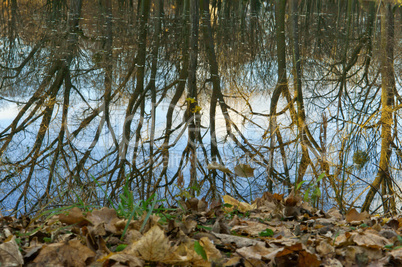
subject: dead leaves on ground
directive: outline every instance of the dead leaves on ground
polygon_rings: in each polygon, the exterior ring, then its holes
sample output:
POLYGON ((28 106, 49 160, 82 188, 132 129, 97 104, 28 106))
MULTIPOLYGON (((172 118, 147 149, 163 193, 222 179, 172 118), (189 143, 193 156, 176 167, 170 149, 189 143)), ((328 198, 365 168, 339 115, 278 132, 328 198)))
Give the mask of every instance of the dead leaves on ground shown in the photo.
POLYGON ((126 234, 121 237, 128 220, 118 217, 115 210, 107 208, 85 212, 77 208, 72 208, 68 212, 54 216, 42 224, 6 216, 0 217, 0 266, 146 266, 150 265, 165 266, 350 266, 369 266, 402 265, 402 217, 386 218, 374 216, 351 209, 344 217, 335 207, 327 212, 314 210, 297 195, 291 194, 285 198, 283 195, 267 193, 250 204, 239 201, 230 196, 223 196, 223 202, 216 200, 210 203, 194 198, 183 202, 184 211, 176 211, 174 219, 163 221, 155 214, 149 218, 144 229, 140 233, 145 217, 130 222, 126 234))

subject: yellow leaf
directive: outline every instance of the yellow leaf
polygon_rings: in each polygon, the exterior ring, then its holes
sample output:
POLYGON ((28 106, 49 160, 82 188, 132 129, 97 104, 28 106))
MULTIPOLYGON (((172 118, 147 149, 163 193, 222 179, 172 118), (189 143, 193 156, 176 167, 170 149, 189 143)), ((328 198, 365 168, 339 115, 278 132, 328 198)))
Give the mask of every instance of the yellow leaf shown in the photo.
POLYGON ((186 101, 191 103, 195 103, 197 101, 193 98, 189 97, 185 99, 187 100, 186 101))
POLYGON ((194 107, 195 108, 191 110, 192 113, 196 113, 200 111, 201 109, 201 107, 197 105, 194 107))

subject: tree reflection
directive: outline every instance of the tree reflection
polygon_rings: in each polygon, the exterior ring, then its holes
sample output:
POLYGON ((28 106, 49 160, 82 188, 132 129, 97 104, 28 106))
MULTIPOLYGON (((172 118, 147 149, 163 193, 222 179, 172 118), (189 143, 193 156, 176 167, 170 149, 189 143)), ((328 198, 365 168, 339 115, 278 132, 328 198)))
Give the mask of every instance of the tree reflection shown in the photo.
POLYGON ((108 199, 117 200, 123 186, 127 184, 137 199, 147 199, 156 191, 173 205, 182 193, 214 199, 229 192, 237 197, 249 200, 265 191, 289 192, 305 181, 313 181, 325 172, 325 178, 320 184, 322 195, 314 205, 325 209, 334 204, 344 211, 356 205, 368 211, 376 193, 382 196, 384 211, 395 211, 395 201, 400 193, 395 184, 401 165, 399 133, 400 81, 396 73, 400 73, 400 35, 400 7, 390 2, 379 4, 373 1, 347 1, 348 5, 342 5, 340 1, 300 1, 150 0, 129 1, 113 0, 86 1, 78 0, 63 1, 55 0, 31 2, 8 0, 1 3, 0 95, 4 114, 15 109, 12 121, 0 120, 0 156, 2 163, 0 170, 0 201, 3 208, 32 212, 44 207, 80 202, 88 204, 109 205, 108 199), (232 169, 241 162, 256 168, 255 177, 244 179, 220 168, 207 168, 212 163, 232 169), (361 200, 368 190, 366 201, 361 200))

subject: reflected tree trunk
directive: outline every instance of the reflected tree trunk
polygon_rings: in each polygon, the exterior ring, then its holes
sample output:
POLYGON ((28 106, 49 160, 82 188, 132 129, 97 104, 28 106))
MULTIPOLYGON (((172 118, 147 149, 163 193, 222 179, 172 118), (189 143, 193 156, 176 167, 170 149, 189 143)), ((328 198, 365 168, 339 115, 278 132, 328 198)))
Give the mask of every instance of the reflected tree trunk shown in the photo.
MULTIPOLYGON (((117 183, 114 188, 120 188, 121 184, 124 180, 126 175, 126 170, 125 165, 128 163, 126 159, 131 138, 131 125, 137 109, 140 105, 141 109, 139 114, 139 118, 135 134, 135 139, 133 155, 131 161, 130 182, 136 180, 137 188, 141 199, 144 199, 144 195, 146 194, 145 187, 145 178, 138 170, 136 165, 137 163, 137 155, 140 145, 141 133, 145 112, 145 108, 144 97, 146 92, 144 92, 145 73, 146 53, 147 38, 148 32, 147 26, 150 8, 150 0, 139 1, 140 6, 139 13, 139 32, 137 41, 138 47, 137 55, 135 59, 136 69, 136 84, 134 92, 131 95, 126 110, 125 121, 123 127, 123 140, 120 146, 121 160, 117 183)), ((115 190, 112 190, 113 194, 112 195, 114 198, 115 190)), ((108 183, 110 183, 112 177, 111 175, 108 183)))
MULTIPOLYGON (((21 203, 22 199, 24 199, 25 212, 27 212, 27 207, 30 200, 28 199, 31 179, 32 179, 36 165, 40 157, 43 153, 41 149, 43 143, 51 121, 56 102, 56 97, 65 79, 66 82, 65 95, 63 119, 65 123, 67 119, 67 113, 66 108, 69 104, 69 97, 71 85, 70 82, 69 70, 71 62, 77 50, 78 37, 76 31, 78 27, 82 4, 82 0, 70 1, 70 6, 67 36, 65 42, 60 44, 60 54, 65 56, 55 61, 50 69, 49 77, 45 78, 42 84, 43 88, 39 88, 36 92, 34 96, 22 110, 25 112, 33 102, 37 100, 38 94, 41 94, 50 81, 54 74, 55 75, 54 79, 46 93, 38 103, 42 106, 42 100, 46 107, 42 115, 42 120, 39 127, 33 147, 26 159, 31 159, 29 162, 29 172, 24 182, 24 187, 16 202, 14 209, 17 210, 21 203)), ((61 146, 63 142, 65 130, 65 124, 60 131, 57 139, 58 145, 55 150, 55 154, 53 157, 53 162, 56 161, 61 151, 61 146)), ((41 198, 43 199, 48 193, 48 190, 51 185, 53 177, 51 173, 47 183, 47 190, 41 198)), ((17 124, 19 120, 17 116, 13 123, 17 124)), ((6 148, 7 144, 6 142, 1 149, 6 148)))
POLYGON ((198 111, 196 110, 197 104, 197 81, 196 77, 198 52, 198 44, 199 10, 199 0, 190 0, 190 24, 191 26, 189 42, 189 67, 188 80, 187 103, 187 110, 186 110, 188 121, 188 146, 190 157, 190 191, 193 196, 195 192, 195 187, 197 187, 197 153, 196 155, 197 145, 196 134, 198 131, 197 127, 196 118, 198 111))
MULTIPOLYGON (((147 48, 148 26, 149 13, 150 11, 150 0, 143 0, 138 2, 141 3, 140 8, 141 11, 140 22, 139 47, 137 57, 137 65, 138 63, 136 78, 136 87, 135 91, 140 94, 144 94, 145 71, 147 48)), ((140 105, 140 110, 138 123, 135 134, 135 141, 133 155, 131 165, 132 169, 137 170, 136 166, 137 162, 138 151, 140 147, 142 138, 141 133, 142 127, 144 122, 145 112, 145 101, 146 100, 142 99, 140 105)), ((145 199, 145 195, 147 191, 146 186, 147 184, 151 185, 151 181, 146 181, 147 177, 138 171, 137 174, 141 178, 139 194, 141 199, 145 199)))
MULTIPOLYGON (((157 106, 156 97, 156 80, 158 64, 158 59, 160 44, 161 26, 161 22, 163 11, 163 0, 156 0, 155 7, 156 11, 155 16, 155 28, 152 52, 151 73, 149 85, 149 89, 151 92, 151 127, 150 131, 149 154, 149 163, 148 180, 150 183, 153 179, 154 159, 154 144, 155 136, 156 114, 156 104, 157 106)), ((148 186, 147 189, 146 200, 150 197, 151 186, 148 186)))
MULTIPOLYGON (((211 142, 210 140, 211 152, 211 162, 218 162, 219 154, 216 133, 216 107, 218 102, 218 98, 221 93, 220 79, 218 65, 215 51, 214 40, 212 33, 211 23, 211 19, 209 11, 209 0, 202 0, 203 6, 202 8, 203 12, 203 23, 202 28, 203 32, 203 36, 206 41, 206 47, 209 65, 210 69, 210 73, 213 87, 212 93, 210 101, 209 121, 210 125, 210 134, 211 142)), ((211 189, 212 195, 215 199, 216 195, 216 170, 212 170, 211 189)))
MULTIPOLYGON (((176 13, 176 16, 183 18, 177 22, 181 25, 182 29, 181 37, 183 41, 181 47, 181 64, 178 64, 179 74, 177 86, 174 94, 170 102, 166 115, 166 120, 165 135, 163 139, 162 149, 163 163, 163 168, 159 177, 155 184, 154 189, 155 190, 160 187, 160 183, 164 177, 165 179, 165 184, 162 186, 170 185, 174 182, 178 175, 178 172, 169 182, 168 178, 167 173, 169 167, 169 163, 170 155, 169 150, 171 145, 169 144, 171 135, 177 129, 172 129, 173 123, 173 117, 174 111, 177 105, 185 90, 187 77, 188 77, 189 65, 189 37, 190 33, 189 20, 189 7, 188 0, 186 0, 182 9, 182 15, 176 13)), ((185 116, 182 123, 186 123, 186 118, 185 116)))
POLYGON ((271 147, 269 160, 268 171, 269 175, 268 186, 268 191, 273 192, 272 182, 272 178, 274 175, 274 153, 275 139, 276 131, 278 131, 277 124, 277 107, 279 99, 284 90, 286 90, 288 85, 287 83, 286 64, 286 49, 285 26, 286 0, 276 0, 275 5, 276 38, 278 71, 277 72, 278 76, 278 80, 275 88, 272 94, 270 106, 270 120, 269 124, 270 140, 270 147, 271 147))
POLYGON ((382 196, 384 212, 395 212, 396 210, 393 187, 392 184, 393 183, 390 172, 391 143, 393 142, 393 137, 392 133, 394 100, 396 89, 395 84, 394 63, 394 17, 391 4, 381 3, 381 44, 380 42, 381 57, 380 61, 381 67, 381 75, 382 79, 381 86, 381 117, 380 121, 381 125, 381 146, 380 159, 377 176, 373 182, 362 206, 362 211, 369 211, 373 199, 375 194, 380 188, 382 185, 382 196))

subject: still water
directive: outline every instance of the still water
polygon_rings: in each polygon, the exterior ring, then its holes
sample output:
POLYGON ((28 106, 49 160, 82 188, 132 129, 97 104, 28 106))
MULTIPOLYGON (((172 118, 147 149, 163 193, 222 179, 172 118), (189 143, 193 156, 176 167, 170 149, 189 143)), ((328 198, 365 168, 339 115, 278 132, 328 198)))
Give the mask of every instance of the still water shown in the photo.
MULTIPOLYGON (((0 47, 0 184, 0 208, 4 210, 16 209, 25 212, 35 211, 44 205, 55 206, 79 202, 104 205, 108 197, 117 200, 123 185, 128 184, 136 199, 147 199, 154 191, 174 205, 176 197, 190 193, 210 199, 228 193, 248 201, 269 190, 287 194, 289 189, 302 180, 308 181, 302 185, 303 192, 316 186, 313 181, 323 172, 328 174, 319 186, 322 196, 315 204, 323 209, 337 204, 336 197, 341 191, 345 206, 359 205, 367 187, 376 175, 381 149, 381 128, 379 122, 381 114, 381 15, 374 3, 353 1, 353 10, 334 1, 304 1, 295 12, 288 7, 285 11, 283 36, 277 31, 280 14, 272 1, 212 1, 194 13, 187 1, 152 1, 136 2, 104 0, 98 2, 73 0, 65 6, 57 1, 11 1, 2 3, 0 47), (232 170, 241 163, 254 168, 254 174, 243 178, 232 170), (296 85, 299 79, 305 115, 301 127, 294 114, 301 114, 296 85), (285 65, 286 87, 275 102, 275 93, 285 65), (296 76, 295 46, 299 49, 300 75, 296 76), (210 168, 212 162, 217 162, 233 172, 210 168), (310 162, 304 167, 307 154, 310 162), (302 145, 308 137, 309 146, 302 145)), ((394 7, 394 76, 397 93, 401 88, 401 7, 394 7)), ((391 176, 400 176, 401 162, 396 149, 390 158, 391 176)), ((400 147, 398 136, 400 110, 396 109, 393 115, 395 120, 394 145, 400 147)))

